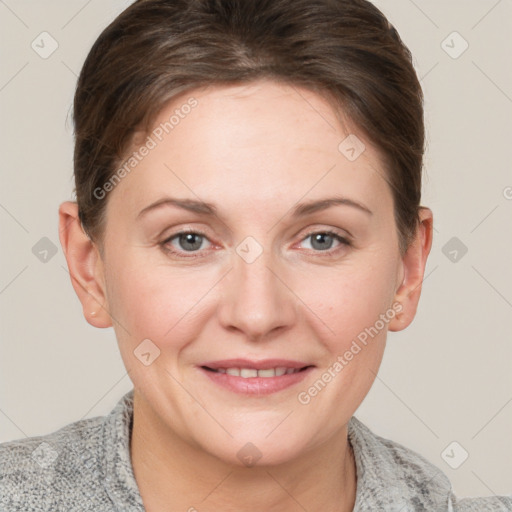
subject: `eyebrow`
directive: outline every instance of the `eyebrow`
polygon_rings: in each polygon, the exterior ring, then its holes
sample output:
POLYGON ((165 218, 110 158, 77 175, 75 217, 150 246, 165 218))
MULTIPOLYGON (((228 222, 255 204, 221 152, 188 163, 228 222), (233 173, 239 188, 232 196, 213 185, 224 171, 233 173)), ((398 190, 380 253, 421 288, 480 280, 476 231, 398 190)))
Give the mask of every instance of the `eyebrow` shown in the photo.
MULTIPOLYGON (((372 211, 364 205, 354 200, 344 197, 336 196, 319 200, 315 200, 299 204, 292 209, 291 215, 294 219, 301 217, 336 206, 342 205, 352 207, 364 212, 369 215, 373 215, 372 211)), ((141 210, 137 216, 138 219, 153 210, 161 208, 163 206, 173 206, 202 215, 218 216, 218 209, 213 204, 197 200, 189 199, 180 199, 168 197, 160 199, 141 210)))

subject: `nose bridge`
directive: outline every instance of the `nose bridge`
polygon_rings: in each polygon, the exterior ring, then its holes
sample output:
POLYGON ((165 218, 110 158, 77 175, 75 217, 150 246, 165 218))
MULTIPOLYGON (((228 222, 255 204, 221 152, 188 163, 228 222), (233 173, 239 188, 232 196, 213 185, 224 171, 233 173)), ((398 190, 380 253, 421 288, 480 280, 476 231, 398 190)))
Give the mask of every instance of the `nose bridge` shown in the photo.
POLYGON ((295 306, 293 300, 293 295, 283 283, 280 276, 271 251, 264 251, 255 257, 256 248, 249 240, 248 245, 240 244, 234 257, 234 264, 225 284, 229 288, 223 296, 219 314, 222 324, 227 328, 236 328, 244 333, 248 338, 259 339, 278 328, 283 328, 292 324, 295 318, 295 306))

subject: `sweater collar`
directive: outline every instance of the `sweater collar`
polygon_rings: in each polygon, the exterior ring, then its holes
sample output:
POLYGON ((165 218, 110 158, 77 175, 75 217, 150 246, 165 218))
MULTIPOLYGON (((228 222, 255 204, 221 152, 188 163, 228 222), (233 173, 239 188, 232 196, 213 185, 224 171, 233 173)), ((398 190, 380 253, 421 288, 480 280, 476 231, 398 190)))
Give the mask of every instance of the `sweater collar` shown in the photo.
POLYGON ((105 481, 105 488, 117 511, 122 512, 144 512, 144 507, 134 475, 131 461, 130 448, 131 433, 133 422, 133 389, 121 398, 115 407, 105 419, 103 434, 105 481))
POLYGON ((368 512, 376 510, 385 510, 390 512, 425 511, 446 511, 451 488, 451 484, 445 474, 422 456, 398 443, 378 436, 353 415, 348 424, 348 437, 354 451, 357 471, 357 483, 356 500, 353 512, 368 512))
MULTIPOLYGON (((399 444, 376 435, 353 415, 348 424, 348 438, 353 450, 356 463, 357 477, 356 499, 353 512, 368 512, 376 510, 384 510, 392 512, 405 512, 409 510, 447 510, 446 506, 451 487, 445 474, 422 457, 399 444)), ((134 475, 130 453, 130 443, 133 420, 133 389, 121 398, 115 407, 105 419, 103 430, 104 481, 107 492, 118 512, 134 511, 143 512, 144 507, 134 475)))

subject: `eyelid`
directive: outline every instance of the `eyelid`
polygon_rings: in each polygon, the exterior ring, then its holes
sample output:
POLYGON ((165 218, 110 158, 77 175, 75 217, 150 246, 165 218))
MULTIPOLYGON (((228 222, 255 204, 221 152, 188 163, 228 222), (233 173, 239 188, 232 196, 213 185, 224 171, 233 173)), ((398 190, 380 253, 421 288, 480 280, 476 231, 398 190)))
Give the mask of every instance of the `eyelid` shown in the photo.
POLYGON ((209 255, 205 253, 206 249, 198 251, 190 251, 178 250, 171 246, 170 244, 172 240, 184 234, 190 233, 198 235, 207 240, 213 247, 216 244, 210 240, 209 236, 200 229, 192 228, 183 228, 178 231, 170 235, 165 237, 163 241, 158 244, 165 253, 175 256, 179 259, 198 259, 209 255))
MULTIPOLYGON (((159 244, 164 252, 175 256, 182 259, 195 259, 205 257, 209 255, 209 251, 205 249, 197 251, 184 251, 169 247, 171 241, 181 235, 189 233, 196 234, 207 240, 212 246, 216 245, 203 230, 190 227, 185 227, 168 236, 159 244)), ((332 236, 337 239, 340 245, 333 249, 329 249, 322 251, 308 249, 306 252, 309 253, 313 252, 319 255, 335 257, 339 251, 345 248, 353 246, 353 238, 351 234, 345 231, 341 232, 334 228, 326 228, 316 227, 310 229, 302 235, 300 239, 295 245, 300 244, 312 235, 321 233, 332 236)))
MULTIPOLYGON (((304 242, 303 241, 312 235, 319 233, 328 234, 338 238, 346 244, 352 246, 354 241, 354 238, 351 233, 344 229, 336 228, 331 226, 323 225, 315 225, 315 226, 306 228, 306 229, 302 235, 300 235, 300 241, 293 244, 304 242)), ((327 251, 314 251, 317 252, 333 252, 333 250, 329 250, 327 251)))
POLYGON ((340 243, 337 247, 328 249, 323 251, 310 249, 305 249, 307 254, 312 254, 310 253, 321 255, 328 257, 336 257, 341 250, 353 247, 353 238, 351 235, 342 233, 333 228, 314 228, 306 232, 294 246, 300 244, 306 240, 311 236, 319 233, 329 235, 335 238, 340 243))
POLYGON ((348 241, 353 241, 353 237, 348 231, 344 230, 340 230, 336 228, 330 227, 314 227, 309 230, 302 236, 302 240, 313 234, 320 233, 327 233, 335 235, 348 241))
POLYGON ((208 235, 203 231, 199 229, 195 228, 188 228, 184 227, 186 228, 182 228, 178 231, 169 235, 164 238, 163 243, 167 242, 175 238, 180 235, 185 234, 191 233, 200 235, 201 236, 209 239, 208 235))

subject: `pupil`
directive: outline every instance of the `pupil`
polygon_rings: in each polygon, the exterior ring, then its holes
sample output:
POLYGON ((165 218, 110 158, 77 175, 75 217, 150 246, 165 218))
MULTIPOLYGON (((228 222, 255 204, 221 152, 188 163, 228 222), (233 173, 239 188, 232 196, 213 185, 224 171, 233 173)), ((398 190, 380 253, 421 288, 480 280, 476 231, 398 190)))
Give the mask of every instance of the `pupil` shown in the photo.
POLYGON ((329 249, 331 245, 332 244, 329 244, 325 245, 325 238, 330 239, 331 243, 332 241, 332 236, 328 234, 322 233, 320 233, 313 236, 313 241, 312 243, 313 247, 322 250, 329 249), (315 247, 316 242, 320 242, 319 246, 315 247))
POLYGON ((180 236, 180 243, 184 249, 190 251, 195 250, 200 248, 201 244, 201 236, 193 233, 187 233, 185 234, 180 236), (192 246, 193 247, 188 246, 188 248, 186 244, 191 244, 192 246), (196 240, 195 242, 194 244, 194 240, 196 240))
MULTIPOLYGON (((180 236, 180 243, 185 250, 189 250, 191 251, 199 249, 201 245, 201 236, 193 233, 187 233, 180 236), (190 244, 192 247, 186 247, 186 244, 190 244), (185 247, 182 245, 185 244, 185 247)), ((322 250, 329 249, 332 244, 332 236, 328 234, 324 233, 319 233, 314 235, 312 244, 314 248, 322 250)))

